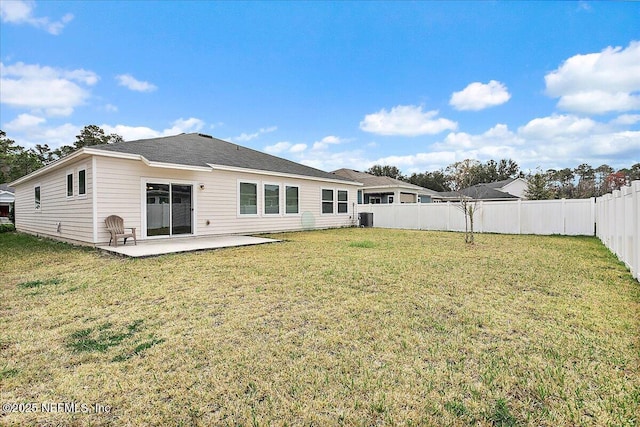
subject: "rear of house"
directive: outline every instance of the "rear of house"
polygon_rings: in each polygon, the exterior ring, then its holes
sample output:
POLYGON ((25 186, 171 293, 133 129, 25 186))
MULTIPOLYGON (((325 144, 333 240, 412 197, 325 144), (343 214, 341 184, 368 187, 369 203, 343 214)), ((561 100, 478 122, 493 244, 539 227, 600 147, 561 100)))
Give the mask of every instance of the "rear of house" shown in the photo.
POLYGON ((140 240, 195 236, 259 233, 348 226, 355 225, 357 188, 360 184, 316 169, 200 134, 184 134, 171 137, 151 139, 84 148, 13 183, 16 194, 16 228, 20 231, 83 244, 104 244, 110 240, 103 220, 110 215, 118 215, 124 219, 126 227, 136 227, 140 240))

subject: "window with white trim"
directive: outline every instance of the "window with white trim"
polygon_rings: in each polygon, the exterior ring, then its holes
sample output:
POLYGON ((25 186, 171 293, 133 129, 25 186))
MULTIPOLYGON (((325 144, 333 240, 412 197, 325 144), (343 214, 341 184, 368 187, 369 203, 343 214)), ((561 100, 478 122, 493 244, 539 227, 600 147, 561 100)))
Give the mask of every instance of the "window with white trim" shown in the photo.
POLYGON ((264 184, 264 213, 267 215, 273 215, 281 213, 279 207, 280 201, 280 186, 276 184, 264 184))
POLYGON ((41 189, 40 185, 38 185, 34 187, 34 198, 35 204, 34 202, 34 207, 36 210, 40 210, 41 206, 41 189))
POLYGON ((330 189, 322 189, 322 214, 332 214, 334 211, 334 190, 330 189))
POLYGON ((257 215, 257 187, 258 189, 257 183, 249 182, 239 182, 239 214, 244 215, 257 215))
POLYGON ((66 175, 66 197, 68 198, 73 197, 73 172, 68 172, 66 175))
POLYGON ((341 214, 345 214, 348 213, 348 191, 346 190, 337 190, 337 198, 338 200, 337 213, 341 214))
POLYGON ((81 169, 79 170, 78 171, 78 196, 82 196, 86 195, 86 171, 85 169, 81 169))
POLYGON ((299 214, 299 187, 295 186, 286 186, 285 197, 286 198, 285 203, 286 207, 285 214, 299 214))

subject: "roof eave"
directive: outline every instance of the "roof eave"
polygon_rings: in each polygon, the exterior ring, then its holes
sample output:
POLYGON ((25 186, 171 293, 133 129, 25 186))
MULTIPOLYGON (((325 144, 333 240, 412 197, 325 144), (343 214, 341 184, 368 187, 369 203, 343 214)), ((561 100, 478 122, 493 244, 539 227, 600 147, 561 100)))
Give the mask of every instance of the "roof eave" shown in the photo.
POLYGON ((303 179, 324 182, 330 182, 345 185, 360 186, 364 185, 359 182, 344 180, 316 177, 308 175, 291 174, 282 172, 246 168, 215 164, 208 164, 213 170, 221 170, 235 172, 242 172, 262 175, 277 176, 285 178, 298 179, 303 179))
POLYGON ((83 156, 84 155, 91 154, 87 152, 87 148, 82 148, 77 151, 69 155, 62 158, 58 159, 53 162, 46 165, 18 179, 8 183, 9 186, 14 187, 23 183, 29 181, 50 171, 57 169, 63 165, 73 160, 83 156))

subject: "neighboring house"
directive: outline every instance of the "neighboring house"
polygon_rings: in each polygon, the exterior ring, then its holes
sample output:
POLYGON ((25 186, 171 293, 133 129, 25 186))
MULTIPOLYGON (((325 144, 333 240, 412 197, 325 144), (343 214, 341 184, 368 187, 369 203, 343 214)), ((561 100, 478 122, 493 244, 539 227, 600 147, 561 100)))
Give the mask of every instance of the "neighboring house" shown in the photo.
POLYGON ((525 192, 528 186, 528 184, 526 180, 522 178, 510 178, 505 180, 493 182, 492 183, 480 184, 485 187, 500 191, 514 196, 518 198, 525 199, 525 192))
POLYGON ((10 187, 6 184, 0 184, 0 223, 5 223, 10 222, 9 218, 15 198, 14 192, 14 188, 10 187))
POLYGON ((433 197, 438 195, 438 192, 405 182, 386 176, 377 176, 370 174, 349 169, 339 169, 331 173, 343 178, 362 183, 362 187, 358 192, 358 204, 380 204, 403 203, 427 203, 431 202, 433 197))
POLYGON ((15 223, 18 231, 92 245, 108 243, 110 237, 103 222, 108 215, 122 216, 126 227, 135 227, 140 240, 184 236, 258 233, 347 226, 355 223, 357 190, 362 184, 326 172, 201 134, 192 133, 174 136, 86 147, 13 182, 15 189, 15 223))
POLYGON ((488 183, 482 183, 464 189, 459 192, 439 192, 437 198, 435 196, 433 201, 454 201, 459 200, 461 196, 474 200, 491 201, 503 201, 524 199, 524 193, 527 187, 527 181, 521 178, 510 179, 488 183))

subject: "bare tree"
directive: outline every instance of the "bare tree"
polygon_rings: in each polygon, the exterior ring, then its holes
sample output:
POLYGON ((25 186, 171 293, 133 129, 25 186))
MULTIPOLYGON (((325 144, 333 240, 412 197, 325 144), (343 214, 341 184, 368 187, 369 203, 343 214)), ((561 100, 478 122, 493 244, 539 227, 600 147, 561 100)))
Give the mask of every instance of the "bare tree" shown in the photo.
POLYGON ((458 194, 459 203, 458 206, 465 216, 465 243, 474 244, 474 217, 479 209, 477 195, 468 194, 469 189, 475 182, 477 178, 476 174, 481 170, 479 161, 468 159, 458 162, 447 167, 447 173, 449 177, 452 189, 458 194))

